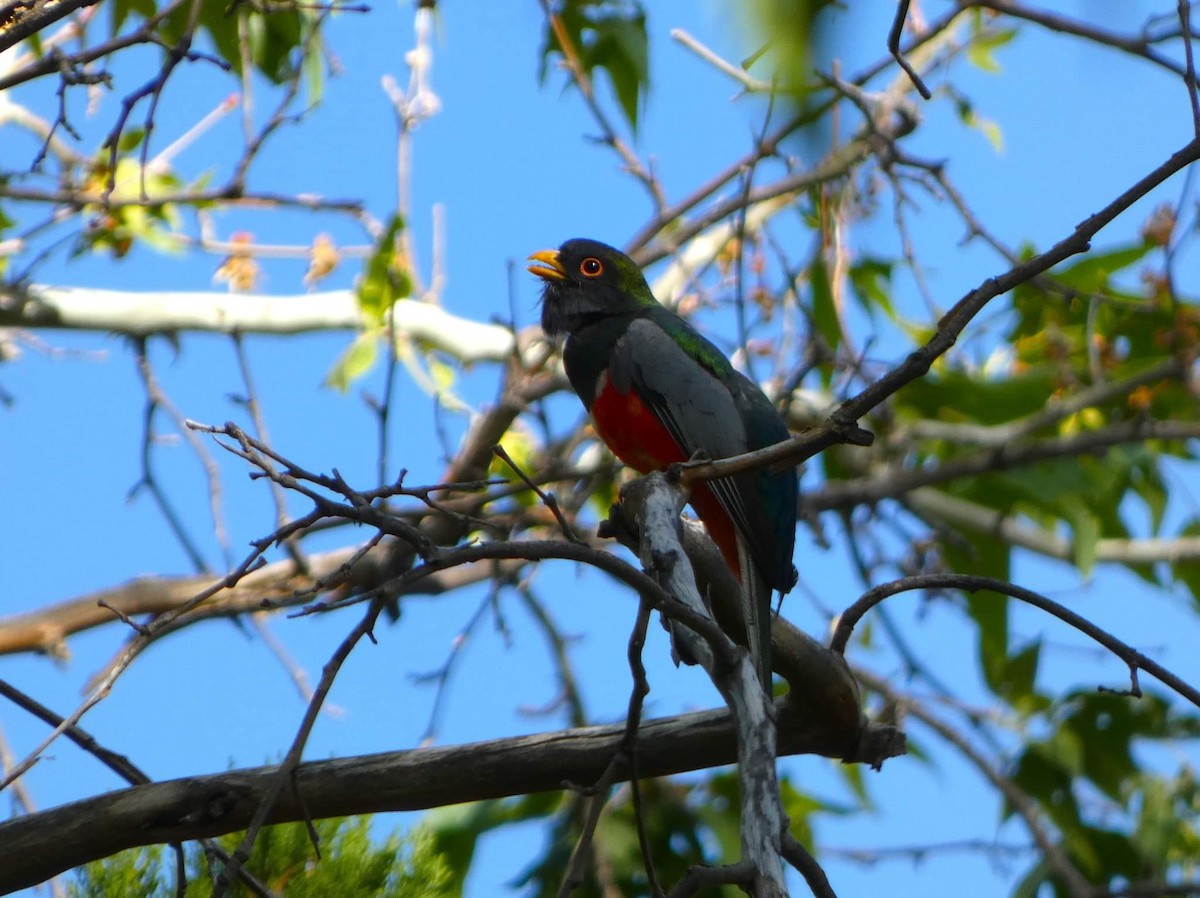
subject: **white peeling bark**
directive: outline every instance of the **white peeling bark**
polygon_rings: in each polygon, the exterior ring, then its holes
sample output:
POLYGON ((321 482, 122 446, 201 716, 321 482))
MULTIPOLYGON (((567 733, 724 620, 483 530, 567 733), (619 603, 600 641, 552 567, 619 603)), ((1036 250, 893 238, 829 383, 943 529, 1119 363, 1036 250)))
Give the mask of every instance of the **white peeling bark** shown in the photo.
MULTIPOLYGON (((774 704, 764 691, 749 653, 725 637, 727 644, 720 660, 707 641, 681 625, 673 628, 676 637, 686 642, 688 652, 704 668, 722 694, 732 714, 737 735, 739 781, 741 793, 741 834, 743 862, 749 862, 756 872, 752 894, 757 898, 781 898, 788 894, 780 854, 780 839, 785 825, 776 772, 776 726, 774 704), (724 662, 730 655, 736 660, 732 665, 724 662)), ((640 555, 643 566, 671 594, 697 613, 709 618, 709 611, 697 590, 691 563, 680 542, 680 514, 685 500, 681 491, 658 472, 641 479, 645 484, 639 520, 641 540, 640 555)))
MULTIPOLYGON (((24 294, 0 292, 0 326, 103 331, 135 336, 188 331, 225 333, 294 334, 302 332, 363 329, 369 324, 361 312, 354 290, 342 290, 282 296, 258 294, 193 291, 123 291, 33 284, 24 294)), ((397 335, 424 342, 465 362, 503 360, 513 353, 514 332, 501 325, 487 324, 452 314, 440 306, 403 298, 393 308, 397 335)))

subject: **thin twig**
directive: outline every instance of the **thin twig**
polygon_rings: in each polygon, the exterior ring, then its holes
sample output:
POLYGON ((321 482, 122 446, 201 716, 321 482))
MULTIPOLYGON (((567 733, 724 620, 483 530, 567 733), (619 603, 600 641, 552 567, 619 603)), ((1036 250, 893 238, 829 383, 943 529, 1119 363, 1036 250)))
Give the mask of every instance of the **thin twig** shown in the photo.
POLYGON ((450 678, 457 661, 462 657, 474 630, 484 618, 486 611, 494 605, 493 591, 489 591, 451 641, 449 652, 443 664, 435 670, 427 673, 413 675, 412 680, 417 684, 435 683, 434 698, 425 729, 418 740, 418 744, 423 745, 431 744, 437 736, 439 721, 448 689, 450 678))
POLYGON ((904 592, 921 590, 958 589, 970 592, 987 591, 1017 599, 1051 614, 1107 648, 1129 667, 1131 679, 1130 695, 1140 696, 1136 675, 1138 670, 1144 670, 1200 709, 1200 691, 1156 662, 1081 616, 1052 600, 1030 590, 994 578, 961 574, 927 574, 903 578, 876 587, 866 593, 842 614, 829 646, 832 651, 842 653, 855 626, 865 613, 888 597, 904 592))
POLYGON ((765 93, 774 91, 774 84, 751 76, 748 72, 723 58, 682 28, 675 28, 670 31, 670 37, 719 71, 737 81, 748 93, 765 93))
POLYGON ((1200 96, 1198 98, 1196 73, 1193 55, 1193 42, 1190 23, 1190 0, 1178 0, 1178 10, 1183 38, 1186 65, 1184 79, 1187 88, 1192 115, 1195 135, 1200 138, 1200 96))
POLYGON ((813 855, 789 832, 785 830, 781 842, 781 854, 804 878, 815 898, 838 898, 835 893, 824 871, 813 855))
MULTIPOLYGON (((262 411, 255 382, 252 373, 242 334, 235 331, 231 336, 235 351, 235 355, 245 390, 243 403, 250 416, 257 438, 264 443, 270 443, 270 437, 262 411)), ((289 519, 286 493, 278 483, 271 481, 271 494, 275 509, 275 526, 277 530, 286 526, 289 519)), ((293 537, 285 541, 284 547, 301 572, 306 570, 306 562, 298 540, 293 537)))
MULTIPOLYGON (((169 411, 175 411, 158 384, 149 360, 146 341, 143 337, 135 342, 135 362, 146 395, 141 446, 141 479, 129 492, 130 499, 143 487, 149 490, 172 532, 197 572, 203 574, 210 573, 210 569, 199 548, 188 533, 180 517, 155 474, 153 462, 156 437, 154 426, 155 415, 160 408, 169 411)), ((211 466, 212 460, 203 450, 199 457, 210 479, 210 495, 214 510, 219 510, 219 481, 213 480, 215 473, 211 466)), ((213 519, 219 525, 219 515, 213 519)))
POLYGON ((559 525, 565 537, 571 542, 583 542, 574 532, 561 510, 554 494, 542 490, 520 467, 500 444, 496 444, 493 451, 497 456, 501 458, 529 489, 533 491, 552 513, 559 525))
POLYGON ((900 51, 900 40, 902 35, 910 4, 909 0, 899 0, 895 16, 888 36, 887 45, 889 51, 893 58, 911 79, 913 84, 924 100, 932 99, 932 94, 920 76, 900 51))
POLYGON ((592 82, 576 48, 558 14, 552 9, 548 0, 540 0, 541 7, 562 53, 564 61, 588 108, 603 133, 603 141, 619 155, 628 171, 635 176, 649 194, 657 213, 661 216, 667 203, 660 183, 626 143, 618 135, 607 114, 597 100, 592 82))
POLYGON ((679 466, 681 480, 688 484, 780 463, 799 463, 836 444, 870 445, 874 437, 858 425, 858 421, 909 383, 925 375, 936 360, 950 350, 967 326, 990 301, 1041 274, 1067 258, 1087 251, 1093 238, 1119 215, 1163 182, 1200 159, 1200 136, 1190 142, 1100 210, 1076 226, 1073 232, 1049 249, 995 277, 988 279, 965 296, 943 316, 930 340, 856 395, 842 403, 825 424, 791 440, 731 459, 706 462, 688 462, 679 466))
MULTIPOLYGON (((906 703, 904 707, 909 715, 918 719, 951 745, 1003 796, 1008 805, 1024 822, 1046 864, 1063 884, 1072 898, 1091 898, 1094 893, 1092 887, 1048 829, 1043 813, 1035 800, 1020 788, 963 735, 919 703, 906 703)), ((882 695, 893 704, 900 704, 904 699, 894 691, 888 683, 870 672, 855 670, 855 677, 866 686, 882 695)))
POLYGON ((343 640, 324 667, 321 678, 311 699, 287 754, 272 778, 272 783, 254 815, 243 839, 214 883, 213 898, 224 898, 228 893, 232 879, 236 878, 250 856, 254 844, 278 798, 288 784, 294 785, 293 777, 318 714, 342 666, 355 646, 367 635, 374 641, 372 633, 378 617, 383 608, 383 602, 375 601, 370 604, 360 621, 343 640))

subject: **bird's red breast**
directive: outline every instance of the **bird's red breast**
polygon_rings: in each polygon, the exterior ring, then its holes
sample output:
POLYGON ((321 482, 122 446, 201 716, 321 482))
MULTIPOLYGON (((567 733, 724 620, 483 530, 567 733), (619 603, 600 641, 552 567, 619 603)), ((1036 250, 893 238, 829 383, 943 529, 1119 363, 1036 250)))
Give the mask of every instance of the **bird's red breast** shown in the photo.
MULTIPOLYGON (((633 389, 623 393, 614 386, 606 375, 602 375, 590 411, 596 430, 609 449, 625 464, 642 473, 665 470, 669 465, 689 460, 690 455, 680 447, 666 427, 633 389)), ((689 502, 700 518, 734 574, 740 575, 736 533, 732 520, 705 483, 693 485, 689 502)))

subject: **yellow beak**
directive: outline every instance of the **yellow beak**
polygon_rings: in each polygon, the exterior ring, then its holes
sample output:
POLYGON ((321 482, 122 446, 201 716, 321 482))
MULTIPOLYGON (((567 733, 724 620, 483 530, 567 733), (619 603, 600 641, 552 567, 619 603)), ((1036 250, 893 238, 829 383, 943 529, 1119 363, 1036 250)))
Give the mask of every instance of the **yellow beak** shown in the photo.
POLYGON ((529 272, 545 280, 566 280, 565 270, 559 259, 557 250, 542 250, 532 254, 527 259, 542 264, 533 264, 526 266, 529 272))

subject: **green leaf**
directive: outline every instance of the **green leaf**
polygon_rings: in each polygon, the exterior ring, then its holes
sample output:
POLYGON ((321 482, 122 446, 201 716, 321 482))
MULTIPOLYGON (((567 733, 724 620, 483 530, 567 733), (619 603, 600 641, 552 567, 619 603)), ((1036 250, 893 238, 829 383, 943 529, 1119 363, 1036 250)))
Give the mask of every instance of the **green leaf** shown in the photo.
POLYGON ((746 5, 755 29, 755 37, 765 42, 767 46, 742 63, 743 68, 748 69, 764 56, 768 56, 772 67, 768 77, 801 102, 805 100, 814 82, 813 72, 815 65, 816 48, 825 46, 832 38, 827 29, 831 17, 821 17, 822 10, 835 5, 831 0, 756 0, 746 5))
POLYGON ((69 898, 117 898, 121 896, 137 896, 147 898, 165 897, 167 893, 162 880, 163 871, 161 846, 151 846, 144 849, 121 852, 113 857, 86 865, 75 872, 75 877, 68 887, 69 898))
POLYGON ((1008 669, 1008 613, 1009 601, 1006 596, 981 590, 974 593, 968 593, 966 599, 969 613, 978 625, 980 662, 988 686, 997 694, 1003 695, 1005 688, 1005 675, 1008 669))
POLYGON ((974 373, 956 370, 940 370, 910 384, 896 397, 901 404, 898 409, 907 421, 915 418, 941 420, 953 423, 1001 424, 1044 409, 1046 398, 1053 393, 1053 378, 1048 370, 1032 370, 1001 379, 991 380, 974 373))
POLYGON ((411 292, 411 281, 407 274, 398 268, 398 239, 405 226, 402 216, 395 214, 365 265, 363 274, 357 286, 357 295, 359 307, 368 321, 377 326, 383 325, 387 313, 397 299, 407 297, 411 292))
POLYGON ((1118 877, 1127 881, 1139 880, 1143 872, 1143 861, 1134 844, 1126 833, 1086 825, 1065 832, 1063 841, 1067 854, 1084 875, 1092 882, 1106 883, 1118 877))
POLYGON ((998 123, 993 119, 982 116, 974 112, 967 121, 968 125, 984 135, 996 153, 1002 153, 1004 146, 1003 133, 998 123))
POLYGON ((135 14, 144 19, 152 17, 157 11, 156 3, 152 0, 113 0, 111 6, 110 35, 115 36, 130 14, 135 14))
POLYGON ((1081 574, 1085 577, 1089 576, 1094 565, 1096 556, 1096 546, 1100 536, 1100 525, 1098 519, 1080 502, 1071 514, 1073 537, 1073 548, 1074 561, 1081 574))
POLYGON ((860 808, 864 810, 873 810, 875 806, 868 792, 864 776, 864 765, 854 764, 836 763, 832 767, 840 776, 858 800, 860 808))
POLYGON ((978 33, 969 44, 967 50, 967 59, 981 70, 998 75, 1002 70, 994 55, 994 51, 1008 44, 1016 35, 1016 29, 988 30, 978 33))
MULTIPOLYGON (((1008 543, 997 539, 990 533, 982 533, 960 530, 940 542, 940 550, 949 569, 1004 580, 1009 580, 1011 547, 1008 543)), ((1005 501, 1005 497, 987 483, 993 478, 977 478, 972 482, 957 484, 947 493, 982 504, 984 499, 999 502, 1005 501)))
POLYGON ((895 320, 895 314, 890 295, 891 277, 894 266, 892 262, 875 258, 863 258, 849 268, 848 275, 851 292, 865 311, 873 317, 881 309, 889 319, 895 320))
POLYGON ((832 291, 825 262, 819 253, 809 268, 809 275, 812 291, 813 320, 822 336, 831 349, 835 349, 840 345, 842 336, 840 319, 832 291))
POLYGON ((1042 886, 1049 877, 1050 869, 1044 860, 1039 860, 1020 881, 1012 894, 1012 898, 1038 898, 1042 886))
MULTIPOLYGON (((1102 253, 1094 252, 1071 264, 1052 271, 1052 276, 1057 280, 1084 293, 1107 293, 1111 276, 1133 265, 1143 259, 1155 247, 1147 242, 1139 242, 1102 253)), ((1143 304, 1144 300, 1138 299, 1139 304, 1143 304)))
POLYGON ((1148 459, 1137 468, 1133 488, 1135 492, 1144 502, 1151 519, 1151 533, 1156 534, 1161 532, 1167 501, 1167 492, 1157 465, 1156 459, 1148 459))
POLYGON ((339 358, 324 379, 325 386, 334 388, 343 393, 348 391, 352 383, 365 375, 373 366, 378 354, 378 345, 382 335, 380 329, 372 329, 359 334, 339 358))
MULTIPOLYGON (((299 54, 320 55, 317 40, 308 41, 306 32, 317 19, 309 12, 282 4, 270 4, 262 8, 247 4, 231 7, 227 4, 211 2, 199 4, 198 30, 207 33, 219 56, 238 74, 242 74, 243 59, 240 47, 239 23, 244 23, 249 45, 251 64, 264 76, 275 84, 281 84, 290 79, 302 62, 299 54)), ((188 29, 191 15, 191 7, 184 4, 164 20, 156 31, 167 46, 176 44, 188 29)), ((144 17, 154 4, 145 5, 144 0, 135 0, 128 5, 144 17)), ((128 14, 130 9, 114 11, 114 22, 128 14)))
POLYGON ((559 793, 547 792, 514 799, 497 799, 473 802, 434 809, 423 818, 422 830, 430 834, 433 852, 445 858, 452 875, 443 893, 448 898, 456 898, 461 895, 478 839, 490 830, 506 825, 544 819, 562 808, 563 800, 559 793))
POLYGON ((586 61, 589 69, 602 68, 611 81, 624 115, 632 130, 636 133, 643 90, 649 79, 648 39, 646 33, 644 12, 639 9, 630 17, 610 16, 599 19, 594 25, 595 37, 586 61))
POLYGON ((1000 695, 1016 709, 1027 713, 1046 709, 1048 702, 1035 693, 1035 684, 1040 657, 1041 640, 1034 640, 1010 656, 1006 662, 998 684, 1000 695))
POLYGON ((1200 791, 1194 771, 1185 762, 1177 776, 1166 779, 1145 776, 1139 777, 1141 809, 1132 838, 1139 852, 1152 866, 1155 875, 1146 878, 1166 879, 1170 865, 1191 862, 1200 855, 1200 817, 1196 812, 1200 807, 1200 791))
POLYGON ((118 143, 118 149, 120 153, 125 154, 129 153, 142 144, 145 134, 143 128, 132 127, 124 130, 121 134, 118 143))
MULTIPOLYGON (((245 868, 275 894, 292 898, 324 898, 333 894, 343 898, 447 898, 452 874, 446 859, 436 852, 432 837, 419 826, 404 837, 395 831, 377 845, 370 840, 371 820, 370 816, 316 820, 312 824, 322 852, 318 863, 306 825, 298 822, 261 829, 245 868)), ((81 868, 67 888, 70 898, 174 898, 178 893, 162 859, 162 847, 155 846, 125 852, 81 868)), ((186 898, 210 898, 214 889, 202 848, 196 843, 189 843, 184 853, 187 872, 186 898)), ((231 833, 218 839, 224 849, 234 852, 245 833, 231 833)), ((229 892, 238 898, 252 894, 244 887, 236 883, 229 892)))
MULTIPOLYGON (((1173 577, 1188 588, 1198 609, 1200 609, 1200 565, 1191 560, 1173 562, 1171 567, 1173 577)), ((1193 538, 1200 537, 1200 516, 1193 518, 1180 529, 1180 536, 1193 538)))
MULTIPOLYGON (((1067 739, 1059 739, 1052 750, 1042 743, 1031 743, 1019 756, 1011 777, 1016 786, 1037 800, 1061 829, 1080 826, 1079 809, 1073 790, 1073 778, 1068 766, 1063 763, 1065 758, 1054 755, 1054 751, 1067 751, 1067 739)), ((1006 801, 1002 813, 1005 820, 1014 813, 1013 807, 1006 801)))
POLYGON ((448 365, 435 356, 430 355, 428 359, 429 372, 438 394, 450 393, 458 377, 458 369, 448 365))
POLYGON ((251 58, 256 68, 276 84, 284 83, 295 75, 296 67, 292 60, 292 53, 301 50, 304 30, 299 11, 280 8, 266 14, 250 11, 246 13, 251 58))
MULTIPOLYGON (((605 71, 623 114, 636 134, 640 109, 649 85, 649 50, 644 9, 639 3, 622 2, 618 0, 566 0, 556 12, 558 23, 576 54, 581 68, 593 81, 596 70, 605 71)), ((549 70, 549 61, 552 55, 565 56, 553 24, 547 21, 539 68, 539 81, 544 83, 549 70)))
POLYGON ((1138 772, 1133 756, 1133 741, 1136 736, 1153 737, 1165 735, 1167 719, 1166 709, 1162 701, 1149 694, 1136 700, 1128 696, 1099 692, 1078 692, 1070 702, 1071 712, 1060 724, 1059 734, 1073 734, 1082 750, 1079 771, 1114 801, 1122 800, 1125 784, 1138 772))
POLYGON ((306 52, 301 62, 310 106, 318 104, 322 101, 324 94, 325 64, 325 52, 324 43, 321 32, 317 31, 311 38, 306 52))

